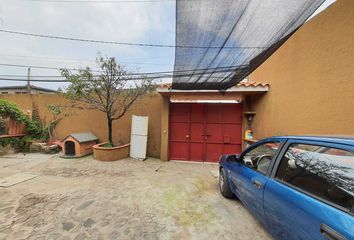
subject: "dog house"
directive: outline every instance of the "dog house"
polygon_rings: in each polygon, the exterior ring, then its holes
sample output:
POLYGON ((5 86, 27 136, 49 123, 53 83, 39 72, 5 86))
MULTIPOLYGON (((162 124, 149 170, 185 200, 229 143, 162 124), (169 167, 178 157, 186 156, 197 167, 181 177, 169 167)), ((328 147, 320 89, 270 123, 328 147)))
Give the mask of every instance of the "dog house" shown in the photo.
POLYGON ((62 149, 62 156, 65 157, 81 157, 92 153, 92 146, 98 143, 98 139, 96 136, 89 132, 84 132, 82 133, 73 133, 64 138, 61 143, 62 149))

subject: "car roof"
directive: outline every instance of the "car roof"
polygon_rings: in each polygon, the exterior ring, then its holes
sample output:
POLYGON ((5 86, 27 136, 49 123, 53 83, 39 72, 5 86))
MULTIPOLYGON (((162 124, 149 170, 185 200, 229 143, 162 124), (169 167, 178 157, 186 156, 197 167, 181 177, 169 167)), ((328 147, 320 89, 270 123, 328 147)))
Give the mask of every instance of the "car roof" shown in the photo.
POLYGON ((306 140, 322 142, 335 143, 350 145, 353 145, 354 147, 354 136, 347 135, 341 136, 337 135, 323 136, 309 136, 303 135, 299 136, 297 135, 293 135, 291 136, 275 136, 270 138, 273 139, 287 139, 302 140, 306 140))

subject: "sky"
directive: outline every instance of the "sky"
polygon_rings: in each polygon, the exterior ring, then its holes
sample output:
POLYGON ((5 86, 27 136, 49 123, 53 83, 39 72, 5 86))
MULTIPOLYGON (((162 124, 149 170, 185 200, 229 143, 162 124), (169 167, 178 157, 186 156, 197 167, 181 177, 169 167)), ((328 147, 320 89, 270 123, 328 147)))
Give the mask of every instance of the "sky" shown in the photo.
MULTIPOLYGON (((68 2, 45 0, 0 0, 0 29, 32 33, 60 36, 99 40, 141 43, 150 43, 170 45, 175 45, 175 0, 155 0, 147 1, 127 0, 116 3, 112 0, 100 2, 68 2)), ((174 62, 174 48, 161 48, 103 44, 97 43, 88 43, 41 38, 9 34, 0 32, 0 64, 13 64, 65 68, 78 68, 87 66, 96 69, 95 59, 98 53, 110 57, 115 57, 117 61, 132 71, 144 72, 165 71, 172 71, 174 62)), ((0 66, 0 75, 27 75, 27 68, 0 66)), ((36 75, 55 76, 60 75, 58 70, 41 69, 31 68, 31 75, 34 80, 36 75)), ((55 89, 62 87, 62 83, 32 83, 35 85, 55 89)), ((19 85, 24 85, 24 82, 16 82, 0 81, 0 86, 19 85)), ((336 0, 327 0, 314 15, 318 14, 336 0)))

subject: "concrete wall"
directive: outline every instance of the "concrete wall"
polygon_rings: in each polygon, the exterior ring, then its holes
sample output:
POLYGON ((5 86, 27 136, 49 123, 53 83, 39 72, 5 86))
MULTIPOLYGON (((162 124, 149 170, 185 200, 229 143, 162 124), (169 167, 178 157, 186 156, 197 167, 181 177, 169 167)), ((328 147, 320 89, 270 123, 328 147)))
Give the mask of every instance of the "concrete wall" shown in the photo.
POLYGON ((256 139, 274 135, 293 134, 349 134, 354 135, 354 0, 338 0, 332 6, 308 22, 293 35, 288 41, 251 75, 251 80, 270 84, 270 91, 262 97, 252 97, 252 108, 256 113, 254 124, 254 132, 256 139))
MULTIPOLYGON (((158 93, 146 95, 146 96, 134 104, 125 116, 113 123, 113 138, 114 142, 119 142, 126 143, 130 142, 131 119, 131 115, 149 116, 149 121, 147 155, 153 157, 160 157, 161 117, 161 112, 162 98, 158 93)), ((71 133, 78 132, 83 132, 90 131, 99 138, 100 142, 107 141, 108 131, 105 114, 95 110, 88 110, 66 109, 65 112, 73 112, 74 114, 63 119, 57 126, 55 130, 56 138, 61 140, 71 133)), ((67 100, 58 95, 51 95, 38 94, 34 95, 1 95, 1 98, 16 103, 23 111, 30 112, 32 109, 32 104, 35 103, 38 107, 40 116, 48 122, 52 119, 52 115, 48 109, 48 104, 55 104, 63 106, 67 104, 67 100)))

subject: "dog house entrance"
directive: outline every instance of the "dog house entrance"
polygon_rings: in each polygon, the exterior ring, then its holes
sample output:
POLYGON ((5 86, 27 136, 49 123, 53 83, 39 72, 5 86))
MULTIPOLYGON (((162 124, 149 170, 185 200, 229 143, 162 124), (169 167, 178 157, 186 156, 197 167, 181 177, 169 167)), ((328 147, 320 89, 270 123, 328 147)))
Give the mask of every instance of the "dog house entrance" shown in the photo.
POLYGON ((70 156, 74 156, 75 154, 75 143, 72 141, 66 141, 65 144, 65 155, 70 156))

